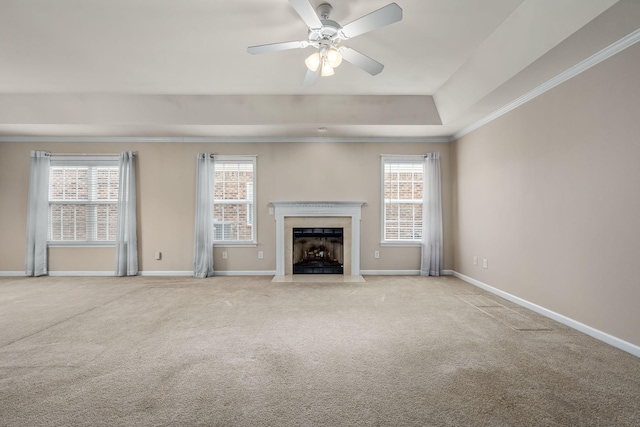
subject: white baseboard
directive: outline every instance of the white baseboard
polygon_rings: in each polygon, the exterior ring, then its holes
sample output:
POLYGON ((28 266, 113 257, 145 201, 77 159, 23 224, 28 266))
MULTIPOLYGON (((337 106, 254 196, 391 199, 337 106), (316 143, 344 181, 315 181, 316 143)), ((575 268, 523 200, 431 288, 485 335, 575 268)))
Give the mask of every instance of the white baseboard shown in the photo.
MULTIPOLYGON (((115 276, 115 271, 49 271, 47 275, 56 277, 73 276, 102 277, 115 276)), ((0 277, 26 277, 26 271, 0 271, 0 277)))
POLYGON ((0 271, 0 277, 17 277, 26 276, 26 275, 25 271, 0 271))
POLYGON ((454 276, 466 282, 485 290, 540 314, 588 335, 619 349, 634 355, 640 358, 640 346, 628 342, 570 318, 513 295, 455 271, 452 272, 454 276))
MULTIPOLYGON (((420 270, 361 270, 360 273, 362 275, 388 275, 405 276, 407 275, 416 276, 420 275, 420 270)), ((442 275, 453 275, 453 270, 441 270, 442 275)))
MULTIPOLYGON (((114 271, 49 271, 49 276, 85 276, 89 277, 94 276, 100 277, 111 276, 115 276, 114 271)), ((215 271, 214 276, 272 276, 276 274, 276 270, 266 270, 264 271, 215 271)), ((420 274, 420 270, 361 270, 360 275, 412 275, 416 276, 420 274)), ((140 271, 137 275, 152 277, 193 276, 193 271, 140 271)), ((0 271, 0 277, 18 277, 25 276, 25 271, 0 271)), ((453 270, 442 270, 442 275, 454 275, 453 270)))
POLYGON ((214 276, 276 276, 276 270, 267 270, 265 271, 214 271, 214 276))
MULTIPOLYGON (((214 271, 214 276, 274 276, 276 272, 275 270, 257 271, 214 271)), ((138 275, 145 276, 193 276, 193 271, 140 271, 138 275)))
POLYGON ((176 277, 193 276, 193 271, 189 270, 185 271, 139 271, 138 276, 156 277, 176 277))
MULTIPOLYGON (((49 271, 47 275, 54 277, 108 277, 110 276, 115 277, 115 271, 49 271)), ((188 277, 193 276, 193 271, 188 270, 186 271, 139 271, 138 276, 157 277, 188 277)), ((275 270, 269 270, 265 271, 215 271, 214 276, 275 276, 275 270)), ((25 271, 0 271, 0 277, 22 277, 26 276, 25 271)))
POLYGON ((48 271, 48 275, 53 277, 68 276, 68 277, 75 276, 83 276, 102 277, 115 276, 115 271, 48 271))
POLYGON ((367 275, 393 275, 404 276, 409 275, 414 276, 420 274, 420 270, 360 270, 360 274, 364 276, 367 275))

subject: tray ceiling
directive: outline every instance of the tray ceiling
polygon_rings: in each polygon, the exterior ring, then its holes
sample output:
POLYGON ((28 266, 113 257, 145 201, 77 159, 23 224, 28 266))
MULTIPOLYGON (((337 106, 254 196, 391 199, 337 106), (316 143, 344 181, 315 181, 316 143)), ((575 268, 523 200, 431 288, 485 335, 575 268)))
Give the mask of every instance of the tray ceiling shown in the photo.
MULTIPOLYGON (((636 1, 589 0, 397 0, 404 17, 402 21, 349 40, 348 45, 385 64, 384 72, 374 77, 344 62, 332 77, 320 78, 314 87, 303 87, 304 61, 313 48, 258 55, 247 55, 246 46, 284 41, 306 39, 307 28, 287 0, 204 1, 200 0, 112 0, 108 2, 88 2, 84 0, 3 0, 0 23, 0 137, 25 136, 209 137, 224 138, 295 137, 406 138, 448 137, 634 31, 640 27, 640 5, 636 1), (327 129, 319 136, 319 126, 327 129)), ((334 0, 331 18, 343 25, 390 2, 386 0, 334 0)))

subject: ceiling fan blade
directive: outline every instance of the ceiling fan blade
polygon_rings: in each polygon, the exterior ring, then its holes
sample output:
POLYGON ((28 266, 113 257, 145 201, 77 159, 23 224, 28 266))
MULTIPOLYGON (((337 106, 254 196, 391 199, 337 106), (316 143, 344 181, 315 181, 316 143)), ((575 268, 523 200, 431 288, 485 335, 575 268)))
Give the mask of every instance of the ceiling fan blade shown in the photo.
POLYGON ((321 67, 318 67, 316 71, 311 71, 313 70, 307 69, 307 70, 303 84, 305 86, 310 86, 314 85, 318 78, 321 72, 321 67))
POLYGON ((367 72, 368 73, 374 76, 380 73, 383 69, 384 65, 357 51, 348 47, 344 46, 339 48, 339 50, 343 58, 343 59, 367 72))
POLYGON ((286 50, 301 48, 305 48, 309 46, 309 41, 291 41, 289 42, 285 42, 269 44, 253 46, 247 48, 247 52, 251 54, 259 54, 272 52, 286 50))
POLYGON ((391 3, 352 22, 343 26, 340 31, 342 39, 348 39, 376 29, 402 20, 403 12, 401 8, 395 3, 391 3))
POLYGON ((310 29, 318 29, 322 27, 322 24, 313 6, 310 4, 308 0, 289 0, 292 6, 310 29))

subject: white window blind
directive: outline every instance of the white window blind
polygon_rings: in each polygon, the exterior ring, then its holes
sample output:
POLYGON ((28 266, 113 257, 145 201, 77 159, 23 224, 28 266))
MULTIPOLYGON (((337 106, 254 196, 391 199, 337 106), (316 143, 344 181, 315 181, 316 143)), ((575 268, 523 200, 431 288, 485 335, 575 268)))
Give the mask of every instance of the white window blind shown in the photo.
POLYGON ((119 177, 118 158, 90 158, 84 157, 76 157, 52 158, 51 162, 49 186, 49 212, 48 239, 50 243, 115 243, 116 231, 119 177))
POLYGON ((423 156, 404 156, 402 157, 383 157, 382 162, 383 210, 382 214, 383 220, 382 242, 394 243, 409 242, 420 242, 422 237, 423 181, 423 156))
POLYGON ((255 226, 254 222, 255 214, 255 156, 244 156, 240 157, 228 156, 215 156, 214 178, 214 241, 221 242, 239 242, 251 243, 255 242, 255 226))

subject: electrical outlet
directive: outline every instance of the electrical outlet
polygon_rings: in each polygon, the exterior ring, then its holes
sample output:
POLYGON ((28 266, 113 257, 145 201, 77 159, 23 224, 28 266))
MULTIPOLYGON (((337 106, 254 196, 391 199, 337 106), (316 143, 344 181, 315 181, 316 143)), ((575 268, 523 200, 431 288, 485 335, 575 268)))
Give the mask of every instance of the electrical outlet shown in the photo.
POLYGON ((224 251, 222 253, 222 259, 227 259, 227 253, 228 252, 224 251))
POLYGON ((476 267, 478 264, 478 258, 479 257, 475 256, 473 258, 473 263, 476 267))
POLYGON ((259 251, 258 253, 258 257, 259 259, 263 259, 264 258, 264 254, 263 251, 259 251))
POLYGON ((162 253, 160 252, 155 252, 155 260, 161 260, 162 258, 162 253))
POLYGON ((483 268, 486 268, 484 269, 488 268, 488 261, 487 259, 483 259, 483 268))
POLYGON ((379 259, 380 257, 380 252, 376 250, 374 253, 374 258, 379 259))

